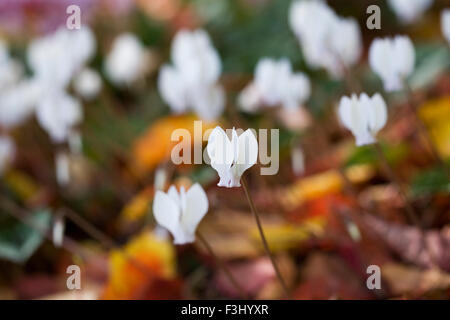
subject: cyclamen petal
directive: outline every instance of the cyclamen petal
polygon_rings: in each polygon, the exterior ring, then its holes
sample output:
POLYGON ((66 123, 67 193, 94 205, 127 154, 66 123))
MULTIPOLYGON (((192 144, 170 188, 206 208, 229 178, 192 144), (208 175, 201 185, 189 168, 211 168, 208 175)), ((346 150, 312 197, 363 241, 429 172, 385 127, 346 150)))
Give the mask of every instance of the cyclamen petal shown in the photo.
POLYGON ((208 210, 208 200, 206 194, 203 189, 199 184, 195 184, 186 192, 182 187, 179 193, 173 185, 167 193, 157 190, 153 204, 153 213, 158 224, 167 229, 173 235, 175 244, 183 244, 190 243, 195 241, 195 233, 198 225, 208 210))
POLYGON ((363 93, 358 98, 355 94, 350 98, 345 96, 341 98, 338 110, 339 117, 343 125, 352 132, 356 139, 356 145, 360 146, 374 143, 376 141, 375 137, 379 130, 383 128, 387 120, 387 107, 381 95, 377 94, 370 98, 367 94, 363 93))
POLYGON ((414 47, 410 39, 405 36, 397 36, 394 38, 386 38, 382 39, 378 38, 374 40, 369 49, 369 62, 373 71, 379 75, 383 82, 385 90, 389 92, 403 89, 403 83, 406 79, 414 70, 415 56, 414 47))
POLYGON ((225 132, 220 127, 216 127, 210 134, 207 147, 207 151, 211 161, 211 165, 217 172, 220 178, 218 186, 229 187, 240 187, 240 180, 243 173, 256 163, 258 154, 258 144, 255 136, 249 128, 242 134, 238 136, 236 131, 233 127, 232 134, 232 139, 230 140, 225 132))
POLYGON ((432 4, 434 0, 388 0, 389 5, 401 21, 406 24, 409 24, 415 21, 422 16, 422 15, 432 4))

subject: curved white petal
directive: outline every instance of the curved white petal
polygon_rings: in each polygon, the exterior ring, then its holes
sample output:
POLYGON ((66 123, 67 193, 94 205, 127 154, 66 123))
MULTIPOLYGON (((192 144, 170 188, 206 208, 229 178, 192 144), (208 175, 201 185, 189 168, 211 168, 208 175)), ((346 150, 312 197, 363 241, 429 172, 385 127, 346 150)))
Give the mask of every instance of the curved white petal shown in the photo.
POLYGON ((161 69, 159 74, 158 81, 158 88, 160 93, 162 97, 171 108, 173 112, 177 113, 181 113, 186 111, 188 103, 188 99, 185 86, 181 74, 173 67, 168 65, 164 65, 161 69))
POLYGON ((219 186, 225 185, 229 175, 230 169, 234 159, 233 148, 232 144, 225 132, 218 125, 211 133, 208 140, 207 151, 208 155, 211 160, 211 164, 212 168, 216 170, 220 178, 219 186))
POLYGON ((171 197, 163 192, 158 190, 155 195, 153 203, 153 212, 155 219, 157 223, 170 231, 174 238, 180 237, 185 238, 180 227, 180 221, 181 215, 180 208, 171 197))
POLYGON ((446 9, 442 11, 441 16, 441 24, 442 32, 448 43, 450 44, 450 9, 446 9))
POLYGON ((208 199, 206 194, 202 187, 196 182, 186 193, 186 210, 182 213, 181 222, 183 230, 189 235, 195 237, 195 232, 198 225, 208 211, 208 199))
POLYGON ((369 116, 369 126, 372 133, 375 134, 384 127, 387 121, 387 107, 385 102, 382 96, 377 92, 371 99, 371 106, 369 116))

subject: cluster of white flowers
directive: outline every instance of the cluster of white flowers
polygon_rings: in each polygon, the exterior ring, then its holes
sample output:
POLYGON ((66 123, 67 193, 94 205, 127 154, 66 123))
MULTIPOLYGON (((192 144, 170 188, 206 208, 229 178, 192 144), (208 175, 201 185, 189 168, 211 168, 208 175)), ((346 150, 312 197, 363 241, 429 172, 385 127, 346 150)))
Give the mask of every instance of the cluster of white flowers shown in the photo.
POLYGON ((136 36, 129 33, 125 33, 118 36, 114 41, 112 45, 112 48, 105 60, 104 68, 106 74, 113 84, 120 87, 129 86, 143 75, 147 67, 148 57, 146 49, 136 36))
POLYGON ((173 41, 171 52, 171 56, 173 65, 164 65, 160 71, 158 81, 158 87, 162 97, 175 113, 183 113, 190 109, 196 112, 198 116, 205 120, 213 120, 217 118, 222 114, 225 103, 225 96, 223 88, 217 83, 221 72, 221 63, 219 55, 213 46, 207 33, 203 30, 197 30, 193 31, 181 30, 176 35, 173 41))
POLYGON ((390 6, 401 21, 406 24, 409 24, 414 22, 423 15, 423 14, 432 4, 434 0, 387 0, 390 6))
MULTIPOLYGON (((28 61, 33 73, 33 81, 38 84, 39 92, 36 104, 36 114, 39 123, 48 133, 54 142, 58 143, 66 141, 72 130, 82 119, 82 112, 81 103, 75 98, 69 95, 66 90, 71 81, 77 74, 82 73, 85 65, 95 52, 96 43, 93 33, 87 26, 77 30, 69 30, 62 27, 55 32, 34 40, 29 46, 27 54, 28 61)), ((91 97, 97 93, 92 90, 91 97)), ((80 87, 79 83, 73 86, 80 87)), ((100 89, 97 84, 96 90, 100 89)))
POLYGON ((290 61, 287 59, 280 59, 279 61, 267 58, 263 58, 258 63, 256 67, 254 80, 242 91, 238 98, 239 103, 243 110, 250 112, 255 110, 262 105, 271 106, 276 106, 280 105, 287 109, 292 110, 302 106, 302 104, 310 97, 311 87, 309 79, 304 73, 293 73, 290 61))
POLYGON ((316 0, 306 0, 302 1, 295 1, 290 8, 289 17, 289 23, 294 33, 298 38, 301 45, 306 62, 313 68, 324 68, 334 77, 340 78, 344 75, 345 69, 350 67, 358 62, 362 51, 361 34, 359 26, 356 20, 352 18, 343 18, 338 16, 324 1, 316 0))
POLYGON ((448 43, 450 44, 450 9, 446 9, 442 11, 441 16, 441 24, 442 32, 448 43))
MULTIPOLYGON (((187 192, 182 186, 178 192, 175 186, 171 186, 167 193, 160 190, 156 191, 155 197, 153 203, 153 212, 155 219, 160 226, 168 230, 174 236, 174 243, 180 245, 194 242, 196 230, 200 222, 206 214, 209 206, 207 196, 202 187, 198 184, 194 184, 187 192)), ((220 179, 218 186, 229 187, 240 187, 240 180, 243 173, 257 162, 258 144, 256 138, 249 128, 239 136, 234 128, 232 130, 232 139, 230 140, 222 128, 216 127, 210 134, 207 147, 207 151, 211 161, 211 166, 218 172, 220 179)))
POLYGON ((407 36, 397 36, 394 38, 386 38, 382 39, 378 38, 373 41, 369 50, 369 63, 374 72, 378 74, 383 81, 385 90, 389 92, 394 91, 401 90, 403 87, 407 77, 413 72, 415 61, 415 53, 412 41, 407 36))
POLYGON ((350 97, 343 96, 340 102, 338 111, 339 117, 343 125, 352 132, 356 139, 356 145, 360 146, 374 143, 377 132, 383 128, 387 120, 387 109, 385 101, 380 94, 376 94, 370 98, 367 94, 363 93, 358 97, 355 93, 350 97))

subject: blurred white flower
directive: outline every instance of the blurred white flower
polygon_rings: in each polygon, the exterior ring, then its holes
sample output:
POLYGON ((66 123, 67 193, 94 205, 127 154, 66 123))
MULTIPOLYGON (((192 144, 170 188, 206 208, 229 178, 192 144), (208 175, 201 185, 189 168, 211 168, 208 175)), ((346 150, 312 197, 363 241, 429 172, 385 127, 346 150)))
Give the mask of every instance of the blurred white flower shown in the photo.
POLYGON ((208 210, 208 200, 205 192, 199 184, 195 184, 186 192, 182 186, 179 193, 175 186, 171 186, 167 193, 158 190, 153 201, 153 213, 156 220, 159 225, 169 230, 174 238, 174 243, 180 245, 193 242, 195 241, 195 233, 198 225, 208 210))
POLYGON ((211 167, 217 171, 220 179, 218 186, 229 187, 240 187, 240 181, 242 174, 256 163, 258 155, 258 143, 256 138, 250 129, 248 129, 239 136, 234 128, 232 131, 232 139, 230 140, 224 130, 218 126, 211 132, 208 141, 207 152, 211 160, 211 167))
POLYGON ((442 32, 446 39, 449 44, 450 44, 450 9, 444 9, 441 14, 441 22, 442 32))
POLYGON ((386 38, 382 39, 378 38, 373 41, 369 50, 369 62, 373 71, 379 75, 383 82, 385 90, 389 92, 403 89, 403 83, 406 79, 414 70, 415 58, 414 45, 408 36, 397 36, 394 38, 386 38))
POLYGON ((183 30, 178 32, 173 41, 171 52, 173 65, 164 65, 160 71, 158 81, 158 87, 162 97, 175 113, 180 113, 187 112, 189 108, 194 111, 202 118, 206 120, 213 120, 217 118, 222 114, 225 103, 225 94, 223 88, 217 84, 221 70, 221 63, 219 55, 213 46, 207 33, 203 30, 199 30, 191 31, 183 30))
POLYGON ((68 185, 70 181, 70 161, 68 153, 64 151, 63 151, 56 153, 55 160, 55 169, 56 179, 59 185, 59 186, 63 187, 68 185))
POLYGON ((12 86, 0 92, 0 126, 7 128, 10 128, 19 125, 30 116, 33 112, 41 94, 41 87, 36 81, 25 79, 12 86))
POLYGON ((401 21, 406 24, 412 23, 422 16, 425 11, 433 4, 433 0, 387 0, 390 6, 401 21))
POLYGON ((275 106, 280 105, 289 110, 294 110, 301 106, 309 97, 311 89, 308 77, 302 73, 293 73, 290 61, 286 59, 275 60, 267 58, 263 58, 257 64, 255 72, 255 79, 241 93, 238 98, 240 106, 246 111, 254 111, 259 105, 275 106))
POLYGON ((106 58, 104 67, 106 74, 111 81, 111 82, 120 87, 130 85, 144 74, 147 64, 147 51, 143 45, 137 37, 130 33, 125 33, 118 36, 114 41, 111 50, 106 58))
POLYGON ((294 33, 298 38, 303 50, 303 53, 307 63, 314 68, 324 68, 334 77, 341 78, 344 74, 345 69, 350 67, 358 62, 362 51, 362 45, 360 28, 356 20, 352 18, 343 18, 338 16, 324 1, 316 0, 305 0, 303 1, 295 1, 291 6, 289 13, 289 23, 294 33))
POLYGON ((37 119, 39 123, 47 132, 55 143, 61 143, 67 139, 73 127, 81 122, 83 115, 80 102, 63 91, 58 91, 51 94, 47 95, 38 103, 36 111, 37 119))
POLYGON ((101 89, 102 85, 102 81, 99 74, 95 71, 89 68, 85 68, 79 73, 78 73, 74 79, 73 85, 75 92, 86 100, 90 100, 96 97, 99 93, 101 89))
POLYGON ((92 32, 87 26, 83 26, 80 30, 72 30, 62 27, 53 33, 32 41, 28 48, 27 57, 30 66, 34 74, 34 78, 44 86, 50 87, 48 90, 64 89, 67 86, 72 78, 87 62, 95 52, 96 44, 94 36, 92 32))
POLYGON ((12 160, 14 156, 15 150, 14 143, 9 137, 5 136, 0 136, 0 173, 1 175, 12 160))
POLYGON ((377 132, 383 128, 387 120, 387 109, 385 101, 380 94, 376 94, 370 98, 367 94, 363 93, 358 97, 355 93, 350 98, 345 96, 341 98, 338 111, 339 117, 343 125, 352 132, 356 139, 356 145, 359 146, 375 143, 376 139, 375 139, 377 132))
POLYGON ((9 51, 7 46, 5 42, 0 39, 0 92, 13 85, 17 83, 21 78, 23 74, 23 66, 16 60, 10 57, 9 51))

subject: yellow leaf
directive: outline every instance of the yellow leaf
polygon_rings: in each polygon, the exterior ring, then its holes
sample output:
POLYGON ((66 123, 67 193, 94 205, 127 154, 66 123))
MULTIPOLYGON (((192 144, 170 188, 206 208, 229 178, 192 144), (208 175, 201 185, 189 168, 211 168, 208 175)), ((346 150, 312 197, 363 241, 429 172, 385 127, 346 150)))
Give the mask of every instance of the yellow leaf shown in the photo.
POLYGON ((152 187, 148 187, 143 190, 136 195, 131 200, 123 209, 120 215, 120 220, 127 222, 134 222, 138 220, 144 216, 148 212, 150 203, 152 200, 154 195, 154 191, 152 187))
POLYGON ((109 258, 109 279, 103 295, 103 299, 126 299, 134 296, 134 292, 140 288, 144 282, 157 278, 169 280, 176 278, 175 259, 175 250, 173 246, 169 241, 160 239, 148 231, 145 231, 134 238, 122 249, 112 251, 109 258))
POLYGON ((419 110, 419 114, 428 129, 436 147, 441 156, 450 157, 450 96, 446 96, 440 98, 431 100, 425 103, 419 110))

